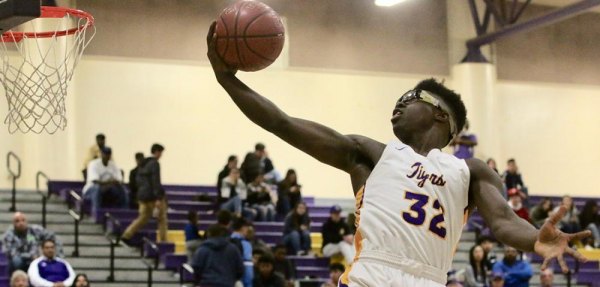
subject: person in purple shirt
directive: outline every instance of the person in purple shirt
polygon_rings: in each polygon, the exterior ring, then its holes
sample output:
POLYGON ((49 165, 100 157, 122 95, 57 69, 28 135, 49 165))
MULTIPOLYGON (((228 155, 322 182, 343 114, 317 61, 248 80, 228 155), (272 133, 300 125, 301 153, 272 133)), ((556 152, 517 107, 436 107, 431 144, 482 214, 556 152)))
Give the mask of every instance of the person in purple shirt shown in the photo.
POLYGON ((505 282, 504 285, 506 287, 529 287, 529 281, 533 275, 533 271, 531 265, 527 261, 521 260, 517 258, 518 252, 515 248, 506 246, 504 250, 504 256, 503 260, 496 262, 492 270, 495 273, 503 273, 505 282))
POLYGON ((30 265, 28 271, 29 279, 33 287, 64 287, 71 286, 75 278, 75 273, 70 264, 65 260, 55 256, 55 242, 49 238, 43 241, 41 246, 43 255, 34 260, 30 265))
POLYGON ((474 148, 477 144, 477 137, 473 134, 468 132, 469 126, 469 122, 467 121, 463 130, 454 140, 453 144, 454 150, 454 154, 457 158, 464 159, 474 158, 474 148))

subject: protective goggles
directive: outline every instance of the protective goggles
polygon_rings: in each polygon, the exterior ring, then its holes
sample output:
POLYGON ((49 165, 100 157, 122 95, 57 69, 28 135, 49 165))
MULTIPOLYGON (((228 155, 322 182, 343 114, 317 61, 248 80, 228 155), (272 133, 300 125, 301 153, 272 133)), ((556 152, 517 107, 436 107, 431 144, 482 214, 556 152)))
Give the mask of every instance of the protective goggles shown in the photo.
POLYGON ((450 109, 446 106, 444 102, 439 100, 427 91, 418 89, 414 89, 405 93, 398 101, 399 102, 407 105, 416 101, 424 102, 430 104, 439 109, 445 112, 449 115, 449 119, 451 136, 454 137, 456 134, 456 124, 453 116, 451 112, 450 114, 450 109))

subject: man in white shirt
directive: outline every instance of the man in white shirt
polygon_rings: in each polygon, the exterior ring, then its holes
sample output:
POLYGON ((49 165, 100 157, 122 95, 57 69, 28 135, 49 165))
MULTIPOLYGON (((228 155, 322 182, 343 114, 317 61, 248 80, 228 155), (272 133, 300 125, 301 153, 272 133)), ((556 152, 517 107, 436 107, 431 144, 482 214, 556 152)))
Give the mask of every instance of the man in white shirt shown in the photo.
POLYGON ((70 264, 65 260, 55 256, 55 243, 51 240, 45 240, 42 244, 42 256, 39 257, 32 262, 28 270, 29 279, 33 287, 63 287, 72 286, 74 280, 76 275, 70 264))
POLYGON ((83 189, 84 199, 91 201, 92 215, 95 215, 97 210, 102 206, 106 207, 127 208, 128 204, 128 199, 125 188, 122 184, 123 179, 121 171, 111 159, 112 151, 108 146, 101 149, 101 158, 93 160, 88 164, 87 171, 87 179, 86 184, 83 189))

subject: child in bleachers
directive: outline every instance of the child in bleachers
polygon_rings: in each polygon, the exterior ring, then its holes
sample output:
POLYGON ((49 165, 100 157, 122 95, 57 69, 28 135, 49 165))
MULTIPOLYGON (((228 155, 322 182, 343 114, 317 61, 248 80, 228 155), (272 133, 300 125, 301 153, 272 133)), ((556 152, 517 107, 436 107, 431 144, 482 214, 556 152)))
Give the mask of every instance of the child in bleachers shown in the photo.
POLYGON ((194 211, 188 211, 188 222, 184 228, 185 236, 185 240, 186 250, 188 258, 188 262, 191 262, 193 255, 202 242, 197 225, 198 223, 198 214, 194 211))

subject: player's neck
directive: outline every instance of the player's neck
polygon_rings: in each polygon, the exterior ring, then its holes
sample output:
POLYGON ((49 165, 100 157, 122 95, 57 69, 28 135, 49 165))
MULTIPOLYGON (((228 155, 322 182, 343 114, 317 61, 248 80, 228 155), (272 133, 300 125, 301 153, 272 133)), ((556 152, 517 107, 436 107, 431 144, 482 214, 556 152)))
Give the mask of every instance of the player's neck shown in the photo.
POLYGON ((404 143, 408 145, 417 153, 426 156, 430 151, 434 149, 438 149, 441 145, 440 143, 441 141, 438 136, 439 133, 430 130, 420 133, 413 133, 409 136, 403 137, 399 139, 404 143))

